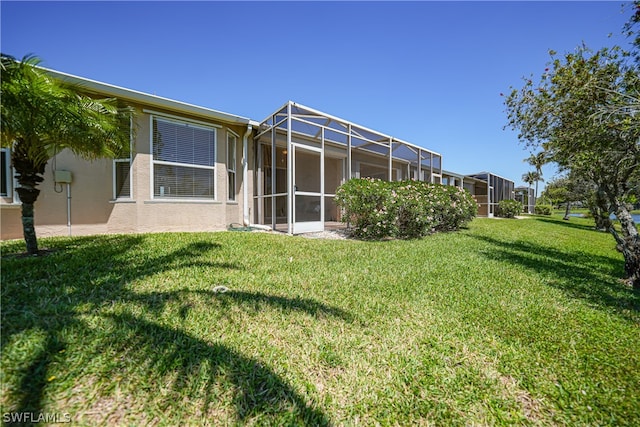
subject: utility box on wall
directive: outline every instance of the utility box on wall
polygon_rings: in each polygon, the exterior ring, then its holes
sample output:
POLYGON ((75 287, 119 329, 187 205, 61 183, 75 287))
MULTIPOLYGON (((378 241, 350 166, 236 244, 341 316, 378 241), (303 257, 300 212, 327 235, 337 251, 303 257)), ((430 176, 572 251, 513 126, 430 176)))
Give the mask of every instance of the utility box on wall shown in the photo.
POLYGON ((54 178, 56 183, 71 183, 72 181, 72 173, 69 171, 61 170, 57 170, 56 169, 54 178))

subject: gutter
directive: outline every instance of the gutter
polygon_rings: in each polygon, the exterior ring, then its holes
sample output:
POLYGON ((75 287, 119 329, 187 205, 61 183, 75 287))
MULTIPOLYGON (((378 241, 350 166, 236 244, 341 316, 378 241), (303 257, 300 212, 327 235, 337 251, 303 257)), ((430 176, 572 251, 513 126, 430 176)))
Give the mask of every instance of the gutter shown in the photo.
POLYGON ((47 73, 52 77, 66 83, 78 86, 80 90, 104 96, 105 95, 127 101, 183 113, 197 116, 211 120, 211 119, 223 121, 227 123, 246 125, 251 125, 254 121, 248 118, 243 117, 167 98, 117 86, 110 84, 42 67, 38 67, 47 73))

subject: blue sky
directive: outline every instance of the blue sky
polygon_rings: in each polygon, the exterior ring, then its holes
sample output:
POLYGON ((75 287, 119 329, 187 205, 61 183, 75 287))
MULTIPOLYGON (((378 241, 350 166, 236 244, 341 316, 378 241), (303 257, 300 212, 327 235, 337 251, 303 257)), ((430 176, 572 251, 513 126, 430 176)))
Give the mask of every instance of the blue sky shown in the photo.
MULTIPOLYGON (((445 169, 465 174, 487 170, 521 183, 521 175, 530 169, 523 160, 529 154, 518 141, 516 132, 503 130, 506 120, 501 93, 508 93, 510 86, 519 86, 523 76, 541 75, 549 58, 548 49, 567 53, 583 42, 594 49, 613 44, 628 46, 628 40, 619 34, 631 11, 620 1, 597 2, 62 2, 1 2, 1 52, 19 57, 31 52, 42 58, 44 67, 259 120, 264 119, 289 99, 441 153, 445 169)), ((547 180, 555 174, 553 166, 543 168, 547 180)))

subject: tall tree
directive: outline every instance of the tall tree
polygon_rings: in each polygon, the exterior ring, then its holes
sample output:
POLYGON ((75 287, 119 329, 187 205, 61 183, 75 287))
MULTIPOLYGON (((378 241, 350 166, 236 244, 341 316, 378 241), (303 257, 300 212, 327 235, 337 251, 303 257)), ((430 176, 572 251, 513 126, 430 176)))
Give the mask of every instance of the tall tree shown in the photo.
POLYGON ((18 185, 16 189, 22 205, 22 222, 25 242, 28 254, 38 254, 38 248, 34 217, 34 204, 40 192, 37 186, 45 180, 43 176, 47 161, 66 148, 84 159, 119 156, 128 151, 130 142, 130 109, 119 107, 115 99, 95 99, 82 95, 77 88, 51 78, 46 71, 38 67, 39 59, 28 55, 19 61, 10 56, 2 54, 0 68, 1 126, 1 145, 12 149, 11 160, 18 185))
POLYGON ((544 181, 543 176, 542 170, 542 166, 547 163, 546 152, 542 151, 536 154, 531 154, 525 161, 535 168, 536 175, 535 178, 535 190, 534 207, 536 203, 538 196, 538 184, 540 181, 544 181))
POLYGON ((519 131, 519 137, 530 148, 543 148, 548 159, 557 163, 562 168, 583 175, 596 185, 596 194, 604 200, 609 208, 609 214, 615 214, 620 222, 621 233, 612 224, 608 227, 624 256, 626 278, 635 288, 640 288, 640 237, 629 210, 628 199, 633 190, 631 183, 635 181, 640 171, 640 118, 638 106, 640 83, 637 62, 630 60, 630 55, 618 47, 601 49, 595 53, 582 45, 575 52, 559 57, 551 50, 551 62, 538 81, 534 82, 533 77, 525 79, 522 88, 512 90, 505 100, 509 126, 519 131))
MULTIPOLYGON (((527 202, 527 211, 529 211, 529 207, 532 206, 530 199, 529 201, 530 195, 530 191, 533 184, 537 182, 538 177, 537 173, 533 171, 530 171, 522 175, 522 179, 527 185, 528 183, 527 202)), ((535 199, 533 205, 534 207, 535 205, 535 199)), ((534 212, 530 212, 528 213, 532 213, 534 212)))

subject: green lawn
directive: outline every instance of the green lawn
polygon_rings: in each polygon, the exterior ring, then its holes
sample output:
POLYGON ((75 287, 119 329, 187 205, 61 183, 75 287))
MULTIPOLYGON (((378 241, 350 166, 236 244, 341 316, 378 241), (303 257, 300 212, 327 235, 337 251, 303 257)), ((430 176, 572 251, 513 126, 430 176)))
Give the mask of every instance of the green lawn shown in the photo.
POLYGON ((640 425, 640 294, 622 285, 623 261, 610 235, 592 231, 590 219, 572 218, 569 223, 556 216, 517 220, 475 219, 466 230, 417 240, 376 242, 321 240, 261 233, 158 234, 42 239, 41 245, 54 250, 48 257, 20 258, 8 256, 24 249, 20 242, 2 242, 2 323, 1 412, 68 413, 75 424, 147 424, 366 425, 528 425, 640 425), (216 286, 227 286, 227 293, 216 292, 216 286))

